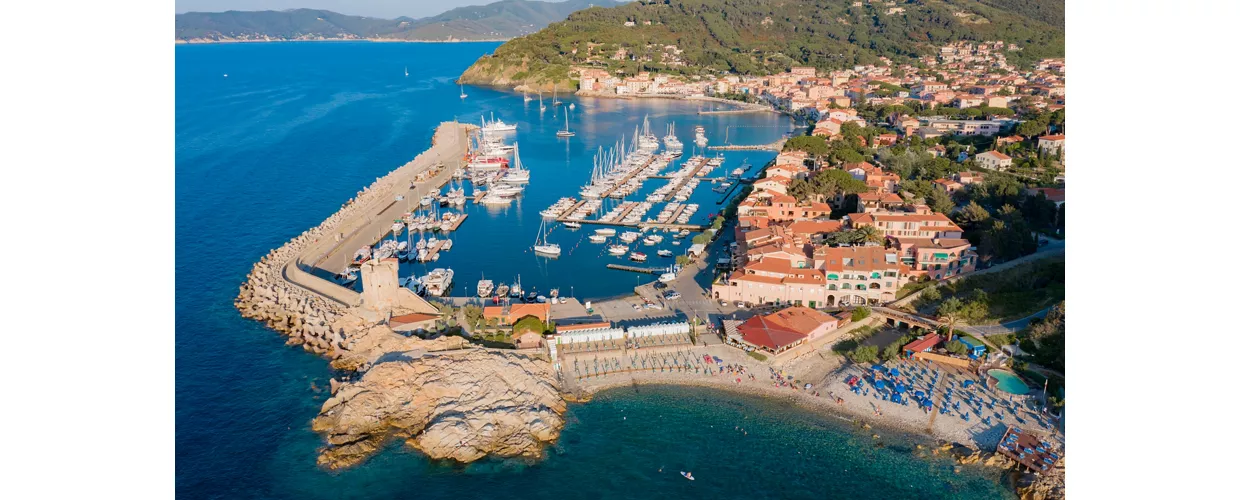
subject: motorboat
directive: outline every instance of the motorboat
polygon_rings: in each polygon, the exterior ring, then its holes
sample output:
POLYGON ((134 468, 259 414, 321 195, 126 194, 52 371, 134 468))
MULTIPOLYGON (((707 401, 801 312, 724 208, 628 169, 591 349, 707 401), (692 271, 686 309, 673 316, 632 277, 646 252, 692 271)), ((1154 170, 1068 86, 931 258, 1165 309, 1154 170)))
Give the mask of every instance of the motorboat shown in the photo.
POLYGON ((436 268, 426 275, 422 280, 424 287, 425 285, 427 295, 442 296, 447 293, 451 286, 454 273, 453 269, 436 268))
POLYGON ((420 295, 425 292, 425 288, 421 280, 415 276, 410 276, 405 278, 401 278, 399 284, 401 287, 406 288, 420 295))
POLYGON ((335 276, 337 283, 346 287, 354 283, 358 277, 357 273, 350 268, 346 268, 335 276))
POLYGON ((485 298, 490 296, 494 289, 494 284, 492 280, 481 279, 477 283, 477 293, 480 298, 485 298))
POLYGON ((630 259, 634 261, 643 262, 647 259, 647 255, 644 253, 635 251, 630 255, 630 259))
POLYGON ((562 224, 566 227, 574 229, 578 229, 582 227, 582 224, 578 222, 570 221, 569 222, 565 222, 562 224))
POLYGON ((503 298, 507 296, 511 288, 506 284, 502 283, 496 288, 495 293, 496 298, 503 298))
POLYGON ((518 276, 514 283, 511 287, 510 291, 509 296, 515 298, 521 298, 523 291, 520 281, 520 276, 518 276))
POLYGON ((657 253, 660 257, 672 257, 674 253, 670 250, 666 249, 661 249, 657 251, 657 253))
POLYGON ((617 231, 613 228, 601 228, 594 230, 596 234, 604 236, 615 236, 617 231))
POLYGON ((513 198, 502 196, 489 192, 479 200, 481 204, 488 205, 509 205, 513 200, 513 198))
POLYGON ((589 240, 594 243, 604 243, 607 239, 607 237, 602 235, 595 234, 589 236, 589 240))
POLYGON ((705 135, 705 131, 703 126, 699 125, 695 127, 695 144, 699 147, 705 147, 708 141, 705 135))
POLYGON ((612 245, 608 247, 608 251, 611 255, 622 256, 628 252, 628 247, 624 245, 612 245))
POLYGON ((483 116, 481 131, 486 132, 508 132, 515 131, 517 127, 516 124, 508 124, 500 120, 495 119, 492 113, 492 121, 488 122, 483 116))
POLYGON ((622 233, 619 238, 626 243, 632 243, 638 239, 640 235, 639 233, 631 231, 627 231, 622 233))

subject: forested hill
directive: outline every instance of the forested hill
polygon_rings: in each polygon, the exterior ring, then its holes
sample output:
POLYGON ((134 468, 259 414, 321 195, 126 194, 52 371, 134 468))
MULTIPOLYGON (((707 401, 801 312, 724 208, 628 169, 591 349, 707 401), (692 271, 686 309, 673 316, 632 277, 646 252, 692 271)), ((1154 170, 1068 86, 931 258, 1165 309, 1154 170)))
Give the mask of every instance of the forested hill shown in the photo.
POLYGON ((553 22, 565 19, 571 12, 594 5, 611 6, 620 4, 612 0, 569 0, 563 1, 504 0, 487 5, 460 7, 435 16, 419 19, 408 18, 386 19, 347 15, 325 10, 299 9, 280 11, 232 11, 212 13, 193 12, 176 15, 175 27, 176 39, 180 41, 284 40, 329 39, 363 39, 368 38, 410 40, 487 40, 506 39, 535 32, 553 22))
POLYGON ((827 70, 877 62, 880 55, 900 60, 918 57, 947 42, 1001 40, 1017 44, 1022 50, 1008 53, 1009 60, 1017 65, 1064 54, 1063 0, 905 0, 901 1, 809 0, 642 0, 611 8, 590 8, 573 13, 565 21, 554 23, 536 33, 508 41, 489 56, 482 57, 462 75, 463 82, 495 85, 569 83, 569 66, 589 64, 626 72, 651 71, 687 74, 761 74, 782 72, 794 65, 809 65, 827 70), (683 52, 679 56, 684 65, 668 64, 662 60, 665 45, 674 45, 683 52), (619 48, 625 48, 626 57, 613 59, 619 48))

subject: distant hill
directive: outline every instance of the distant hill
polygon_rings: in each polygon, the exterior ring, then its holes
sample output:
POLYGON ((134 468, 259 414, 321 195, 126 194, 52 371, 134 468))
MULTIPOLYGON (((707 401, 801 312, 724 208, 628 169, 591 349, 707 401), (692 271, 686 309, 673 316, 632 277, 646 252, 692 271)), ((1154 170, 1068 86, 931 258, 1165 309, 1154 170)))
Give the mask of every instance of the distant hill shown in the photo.
POLYGON ((642 71, 705 75, 722 73, 763 74, 782 72, 794 65, 808 65, 828 70, 878 62, 880 56, 905 61, 926 54, 936 46, 958 40, 1002 40, 1017 44, 1022 50, 1008 53, 1008 59, 1017 65, 1064 54, 1063 0, 643 0, 611 8, 584 9, 531 35, 510 40, 476 62, 460 77, 464 83, 550 87, 553 82, 565 88, 571 85, 570 67, 588 64, 630 74, 642 71), (667 44, 681 50, 677 61, 665 61, 667 44))
POLYGON ((456 8, 435 16, 419 19, 401 17, 393 20, 341 14, 325 10, 297 9, 282 11, 231 11, 215 13, 192 12, 176 15, 175 27, 176 39, 182 41, 287 40, 344 39, 445 40, 489 40, 506 39, 535 32, 551 23, 566 18, 571 12, 595 5, 614 6, 620 3, 612 0, 570 0, 559 2, 520 0, 503 0, 487 5, 456 8))

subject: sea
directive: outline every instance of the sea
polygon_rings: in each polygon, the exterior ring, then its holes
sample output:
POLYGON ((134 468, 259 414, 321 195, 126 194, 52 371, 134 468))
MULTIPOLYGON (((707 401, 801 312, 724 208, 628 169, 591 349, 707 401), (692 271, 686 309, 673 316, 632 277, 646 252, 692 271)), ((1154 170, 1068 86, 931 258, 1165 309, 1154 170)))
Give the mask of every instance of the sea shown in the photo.
MULTIPOLYGON (((252 264, 272 249, 321 222, 366 185, 425 150, 438 123, 454 120, 478 123, 484 115, 518 125, 508 142, 518 142, 521 162, 531 173, 531 184, 517 202, 502 208, 467 205, 468 220, 451 236, 455 245, 434 263, 402 265, 401 275, 420 275, 435 267, 455 269, 454 295, 469 295, 479 279, 507 282, 544 293, 552 290, 586 300, 629 294, 651 276, 604 268, 607 262, 623 263, 584 238, 590 232, 549 224, 547 237, 565 250, 558 260, 537 256, 530 251, 543 219, 538 213, 562 197, 573 196, 588 181, 597 151, 631 140, 634 128, 646 122, 660 138, 672 123, 687 152, 673 167, 693 154, 693 127, 703 125, 711 144, 766 144, 798 130, 789 118, 769 113, 701 114, 727 105, 661 99, 621 100, 557 96, 564 104, 539 111, 538 101, 504 89, 458 86, 454 79, 475 59, 494 50, 498 43, 287 42, 176 46, 176 493, 186 498, 621 498, 702 495, 712 498, 1012 498, 995 470, 955 466, 949 459, 920 457, 915 444, 930 444, 928 438, 881 430, 879 439, 843 420, 779 402, 706 388, 646 387, 609 390, 587 404, 570 404, 562 438, 547 448, 544 459, 489 459, 466 465, 432 461, 396 442, 360 466, 336 473, 319 469, 314 462, 321 439, 308 425, 328 395, 331 372, 323 358, 284 345, 281 335, 239 315, 231 303, 252 264), (575 138, 557 138, 566 116, 575 138), (692 472, 696 481, 685 480, 679 472, 692 472)), ((775 155, 765 151, 726 151, 724 165, 708 177, 723 177, 738 167, 752 175, 775 155)), ((701 207, 691 222, 707 223, 736 191, 718 193, 705 181, 688 201, 701 207)), ((670 265, 654 255, 658 247, 683 252, 669 236, 660 246, 643 248, 650 256, 646 266, 670 265)), ((651 179, 630 199, 640 201, 663 180, 651 179)))

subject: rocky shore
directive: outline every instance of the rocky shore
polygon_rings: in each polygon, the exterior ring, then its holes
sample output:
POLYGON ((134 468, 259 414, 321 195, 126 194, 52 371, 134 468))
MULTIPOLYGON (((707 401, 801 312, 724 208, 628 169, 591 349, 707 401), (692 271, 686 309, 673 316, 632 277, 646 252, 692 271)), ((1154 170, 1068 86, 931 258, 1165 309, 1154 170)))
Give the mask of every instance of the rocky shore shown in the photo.
POLYGON ((313 422, 313 429, 326 435, 328 445, 317 460, 320 465, 330 469, 352 466, 364 460, 390 439, 400 439, 432 458, 471 462, 487 455, 541 457, 544 445, 558 438, 566 408, 547 361, 509 351, 482 349, 394 356, 394 360, 377 363, 357 382, 342 385, 313 422))
MULTIPOLYGON (((539 456, 545 444, 559 437, 565 409, 550 363, 538 357, 474 347, 461 337, 442 336, 428 340, 394 331, 386 321, 390 316, 415 312, 433 315, 436 309, 404 289, 393 292, 410 296, 379 304, 364 304, 359 294, 316 278, 297 267, 299 259, 315 260, 307 254, 366 224, 377 209, 389 204, 394 194, 407 189, 416 167, 427 168, 434 146, 410 162, 375 181, 318 226, 304 232, 261 258, 247 275, 233 304, 244 317, 256 320, 289 337, 287 343, 327 357, 345 382, 332 381, 333 397, 324 404, 312 427, 327 440, 317 462, 331 470, 360 463, 388 440, 397 436, 432 457, 469 462, 490 454, 501 456, 539 456), (405 309, 411 303, 417 310, 405 309)), ((441 124, 435 135, 434 145, 442 144, 445 134, 461 134, 459 124, 441 124)))

